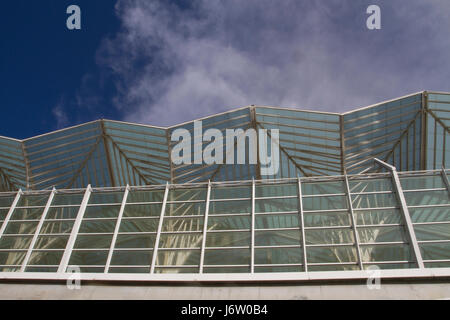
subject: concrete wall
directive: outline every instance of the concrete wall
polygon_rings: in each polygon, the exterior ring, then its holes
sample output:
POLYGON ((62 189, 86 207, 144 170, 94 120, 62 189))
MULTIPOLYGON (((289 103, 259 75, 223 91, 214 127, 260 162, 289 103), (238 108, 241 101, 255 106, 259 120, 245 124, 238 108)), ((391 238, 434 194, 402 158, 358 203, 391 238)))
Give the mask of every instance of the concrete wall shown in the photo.
POLYGON ((450 299, 450 282, 422 283, 381 283, 380 289, 369 290, 365 284, 297 284, 231 285, 212 284, 204 285, 199 284, 177 285, 125 284, 103 283, 82 282, 79 290, 71 290, 63 283, 34 283, 0 282, 0 299, 136 299, 198 299, 215 300, 264 299, 268 300, 283 299, 289 300, 294 299, 450 299))

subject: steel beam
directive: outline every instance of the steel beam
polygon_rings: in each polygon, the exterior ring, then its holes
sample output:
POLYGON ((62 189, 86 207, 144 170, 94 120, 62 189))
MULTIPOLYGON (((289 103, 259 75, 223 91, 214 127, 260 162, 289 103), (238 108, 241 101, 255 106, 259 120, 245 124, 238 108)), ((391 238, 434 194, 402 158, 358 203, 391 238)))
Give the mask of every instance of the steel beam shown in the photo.
POLYGON ((250 267, 250 271, 253 275, 254 271, 254 267, 255 249, 255 196, 256 190, 255 181, 253 178, 252 183, 252 192, 251 219, 251 256, 250 267))
POLYGON ((167 181, 166 185, 164 197, 162 206, 160 216, 157 233, 154 246, 151 265, 150 272, 152 274, 153 274, 155 269, 158 251, 160 238, 162 227, 165 212, 167 201, 169 190, 169 184, 167 181))
POLYGON ((75 221, 70 235, 62 258, 57 273, 65 273, 68 265, 69 261, 81 224, 92 190, 90 183, 87 187, 82 201, 75 221))
POLYGON ((125 207, 129 192, 130 188, 131 187, 127 184, 122 201, 121 206, 117 220, 113 236, 111 243, 109 252, 105 268, 104 273, 108 273, 109 271, 111 261, 113 253, 117 239, 125 207))
POLYGON ((300 177, 297 178, 298 182, 298 188, 299 208, 299 212, 301 223, 301 227, 300 225, 301 231, 302 242, 303 258, 303 268, 306 273, 308 271, 307 256, 306 245, 305 226, 305 222, 303 209, 302 196, 301 181, 300 177))
POLYGON ((30 244, 20 270, 21 272, 25 272, 26 266, 27 266, 32 253, 34 247, 36 243, 41 230, 43 224, 45 220, 51 204, 55 195, 57 189, 53 188, 51 193, 50 194, 48 199, 44 210, 42 214, 39 222, 30 244))
POLYGON ((352 225, 352 229, 354 234, 356 247, 357 251, 358 264, 361 270, 364 270, 363 266, 361 250, 360 245, 360 240, 358 232, 357 227, 356 221, 353 208, 353 204, 349 184, 348 177, 346 174, 345 177, 346 193, 349 204, 349 209, 351 217, 352 225))
POLYGON ((20 197, 23 193, 21 189, 19 189, 13 202, 8 212, 7 216, 6 216, 0 229, 0 240, 2 236, 15 209, 20 198, 20 197))
POLYGON ((199 273, 202 274, 203 272, 204 263, 205 249, 206 243, 207 229, 208 223, 209 207, 210 201, 211 187, 211 183, 209 179, 208 184, 208 186, 206 204, 203 229, 203 234, 201 247, 200 264, 199 273))
POLYGON ((400 202, 403 215, 409 238, 411 243, 418 267, 420 268, 424 268, 424 264, 416 236, 414 230, 413 224, 411 218, 401 185, 396 168, 395 167, 384 162, 376 158, 375 157, 375 162, 389 170, 391 172, 392 180, 393 180, 399 202, 400 202))

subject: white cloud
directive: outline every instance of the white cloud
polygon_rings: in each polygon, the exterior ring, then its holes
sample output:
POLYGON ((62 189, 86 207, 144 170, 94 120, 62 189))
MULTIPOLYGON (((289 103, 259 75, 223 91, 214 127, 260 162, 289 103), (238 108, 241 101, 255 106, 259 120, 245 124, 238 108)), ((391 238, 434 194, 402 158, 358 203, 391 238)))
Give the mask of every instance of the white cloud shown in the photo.
POLYGON ((118 78, 115 105, 124 114, 125 120, 160 125, 170 125, 249 104, 270 105, 332 111, 342 111, 425 89, 438 90, 449 90, 450 68, 447 61, 450 44, 448 39, 450 2, 446 0, 415 1, 360 1, 314 0, 308 1, 286 0, 281 1, 259 0, 195 0, 189 2, 190 8, 181 8, 172 2, 135 0, 118 2, 116 9, 123 28, 115 37, 105 40, 98 54, 100 64, 111 69, 118 78), (380 3, 382 10, 382 31, 370 31, 365 28, 366 8, 371 3, 380 3))
POLYGON ((68 117, 65 111, 64 110, 64 102, 62 98, 61 98, 59 102, 52 108, 52 113, 56 120, 56 125, 57 129, 59 129, 63 128, 68 125, 69 121, 68 117))

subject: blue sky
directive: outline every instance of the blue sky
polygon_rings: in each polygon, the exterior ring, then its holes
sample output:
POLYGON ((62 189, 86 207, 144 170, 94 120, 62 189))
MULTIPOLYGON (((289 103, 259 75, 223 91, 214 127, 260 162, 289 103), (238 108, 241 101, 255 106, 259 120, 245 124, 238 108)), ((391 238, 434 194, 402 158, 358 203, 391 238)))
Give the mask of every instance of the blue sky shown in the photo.
POLYGON ((201 0, 179 1, 135 0, 118 1, 108 0, 37 0, 2 1, 0 5, 0 102, 2 110, 0 135, 18 138, 24 138, 99 118, 122 120, 158 125, 169 125, 251 104, 270 105, 315 110, 341 112, 422 90, 450 91, 450 66, 448 62, 450 47, 450 1, 446 0, 278 0, 201 0), (82 11, 82 31, 69 31, 66 27, 66 8, 71 4, 79 5, 82 11), (381 6, 382 29, 374 31, 366 29, 366 9, 371 3, 381 6))

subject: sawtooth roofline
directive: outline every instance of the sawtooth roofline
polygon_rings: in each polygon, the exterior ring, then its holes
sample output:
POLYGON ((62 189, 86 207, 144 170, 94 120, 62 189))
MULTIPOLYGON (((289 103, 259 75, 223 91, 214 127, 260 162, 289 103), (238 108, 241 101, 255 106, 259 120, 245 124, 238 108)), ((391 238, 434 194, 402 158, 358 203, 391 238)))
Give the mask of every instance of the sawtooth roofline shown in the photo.
POLYGON ((251 105, 233 109, 220 113, 214 114, 200 118, 191 120, 175 125, 165 127, 147 124, 137 123, 124 121, 104 119, 99 119, 64 128, 27 138, 23 139, 18 139, 0 135, 0 138, 19 142, 23 142, 58 132, 62 132, 93 123, 105 121, 118 123, 129 124, 151 128, 166 130, 171 129, 197 121, 205 120, 214 117, 254 107, 272 109, 291 111, 297 111, 320 114, 333 115, 346 115, 366 109, 374 108, 380 105, 409 97, 420 94, 428 93, 435 94, 446 94, 450 95, 450 92, 428 91, 421 91, 380 102, 372 105, 359 107, 353 110, 342 113, 328 112, 294 108, 288 107, 277 107, 271 106, 251 105))

